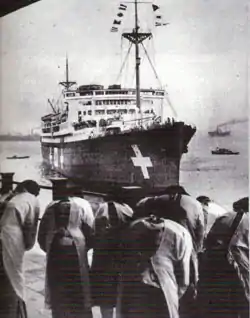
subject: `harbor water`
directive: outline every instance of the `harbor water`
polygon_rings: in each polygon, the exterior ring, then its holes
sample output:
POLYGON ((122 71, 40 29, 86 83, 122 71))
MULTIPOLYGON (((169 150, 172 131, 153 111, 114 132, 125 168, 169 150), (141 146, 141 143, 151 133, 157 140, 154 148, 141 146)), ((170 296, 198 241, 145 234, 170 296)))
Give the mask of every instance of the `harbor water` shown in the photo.
MULTIPOLYGON (((181 162, 180 179, 180 184, 184 186, 192 196, 207 195, 226 208, 231 209, 233 202, 243 196, 247 196, 249 183, 248 176, 248 122, 233 126, 231 135, 226 137, 209 137, 206 132, 197 132, 191 141, 188 153, 183 155, 181 162), (210 151, 218 146, 240 152, 240 155, 212 155, 210 151)), ((28 178, 36 180, 39 184, 51 186, 48 176, 43 175, 42 160, 39 141, 0 141, 0 172, 15 172, 14 181, 21 181, 28 178), (29 156, 29 158, 12 160, 6 158, 13 155, 22 156, 29 156)), ((45 207, 52 199, 52 193, 48 190, 42 190, 40 196, 41 210, 43 211, 45 207)))
MULTIPOLYGON (((192 196, 207 195, 223 206, 228 210, 232 209, 232 203, 241 197, 248 196, 248 187, 249 183, 248 176, 248 125, 246 123, 233 128, 231 136, 223 138, 210 137, 205 133, 197 133, 190 143, 188 154, 183 155, 181 163, 180 180, 180 184, 184 186, 192 196), (236 151, 240 151, 239 155, 226 156, 224 155, 220 156, 212 155, 210 151, 218 146, 230 149, 236 151)), ((20 181, 27 179, 33 179, 43 185, 52 185, 45 175, 44 177, 42 166, 42 161, 40 149, 40 143, 36 141, 28 142, 5 141, 0 143, 0 172, 15 172, 14 181, 20 181), (30 156, 26 159, 12 160, 5 158, 13 155, 22 156, 30 156)), ((25 271, 27 295, 27 304, 28 312, 31 317, 51 318, 51 312, 44 307, 45 256, 37 242, 33 249, 26 254, 25 259, 25 271)), ((52 191, 42 189, 39 198, 42 214, 46 206, 52 199, 52 191)), ((93 307, 93 314, 94 318, 100 318, 99 308, 93 307)), ((92 254, 92 249, 88 254, 89 261, 91 264, 92 254)))

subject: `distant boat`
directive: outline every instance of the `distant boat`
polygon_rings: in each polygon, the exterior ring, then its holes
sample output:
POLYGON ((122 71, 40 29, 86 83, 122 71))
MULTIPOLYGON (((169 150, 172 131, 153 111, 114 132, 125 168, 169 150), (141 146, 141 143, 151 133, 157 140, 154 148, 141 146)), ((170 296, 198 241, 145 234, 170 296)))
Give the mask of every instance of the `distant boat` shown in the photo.
POLYGON ((214 137, 223 137, 228 136, 232 133, 231 132, 230 130, 223 130, 219 127, 221 126, 217 126, 216 130, 212 131, 210 131, 208 132, 209 136, 214 137))
POLYGON ((237 155, 240 153, 238 152, 232 151, 230 150, 225 148, 221 148, 217 147, 216 149, 211 151, 212 154, 217 155, 237 155))
POLYGON ((26 159, 30 157, 31 156, 20 156, 14 155, 10 157, 7 157, 7 159, 26 159))

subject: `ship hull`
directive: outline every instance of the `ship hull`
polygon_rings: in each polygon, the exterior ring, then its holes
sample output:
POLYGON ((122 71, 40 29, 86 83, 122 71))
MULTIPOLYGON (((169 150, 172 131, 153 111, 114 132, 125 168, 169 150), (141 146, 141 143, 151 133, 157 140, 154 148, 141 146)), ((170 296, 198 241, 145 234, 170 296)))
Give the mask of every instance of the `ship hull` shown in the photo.
POLYGON ((42 138, 41 141, 43 161, 44 165, 47 169, 47 173, 52 170, 58 172, 63 176, 71 179, 76 182, 79 182, 90 190, 102 191, 111 186, 131 186, 140 187, 145 189, 159 191, 170 185, 179 183, 180 160, 183 153, 187 152, 187 145, 195 132, 195 129, 180 122, 171 126, 142 131, 137 131, 115 135, 83 140, 69 141, 69 138, 42 138))
POLYGON ((231 152, 225 153, 227 152, 224 153, 215 151, 211 151, 212 154, 215 155, 239 155, 239 152, 231 152))
POLYGON ((213 132, 213 131, 207 133, 210 135, 208 136, 213 137, 223 137, 228 136, 232 133, 229 131, 223 132, 219 132, 219 133, 216 131, 213 132))

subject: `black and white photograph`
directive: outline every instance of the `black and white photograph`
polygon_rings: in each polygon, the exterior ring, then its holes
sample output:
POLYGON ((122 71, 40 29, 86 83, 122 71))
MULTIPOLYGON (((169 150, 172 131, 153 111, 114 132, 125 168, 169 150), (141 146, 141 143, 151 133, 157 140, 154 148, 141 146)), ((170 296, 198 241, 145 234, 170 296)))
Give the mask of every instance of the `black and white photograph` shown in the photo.
POLYGON ((0 0, 0 318, 249 318, 249 98, 250 0, 63 0, 0 0))

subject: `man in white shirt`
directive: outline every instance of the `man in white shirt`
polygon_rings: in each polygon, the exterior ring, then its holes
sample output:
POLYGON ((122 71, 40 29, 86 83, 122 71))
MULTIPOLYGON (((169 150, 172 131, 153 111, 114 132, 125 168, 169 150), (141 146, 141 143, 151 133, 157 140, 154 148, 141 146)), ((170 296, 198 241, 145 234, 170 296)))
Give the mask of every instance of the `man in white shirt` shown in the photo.
POLYGON ((203 195, 196 198, 201 204, 203 209, 204 217, 204 237, 206 237, 216 220, 218 218, 223 215, 227 213, 227 211, 222 207, 217 204, 208 197, 203 195))
POLYGON ((133 222, 127 231, 124 241, 124 266, 121 277, 121 284, 117 307, 118 317, 125 318, 134 318, 138 317, 179 318, 179 312, 180 300, 187 290, 190 284, 190 262, 193 249, 192 239, 189 233, 183 226, 172 220, 150 216, 152 217, 141 218, 133 222))
POLYGON ((7 318, 16 318, 21 311, 25 317, 26 315, 25 295, 24 274, 24 253, 34 247, 40 209, 37 197, 40 191, 39 185, 34 180, 25 180, 17 186, 12 195, 8 198, 6 198, 6 203, 3 214, 1 218, 0 227, 1 236, 0 243, 1 248, 0 275, 1 286, 0 299, 0 317, 7 318))

